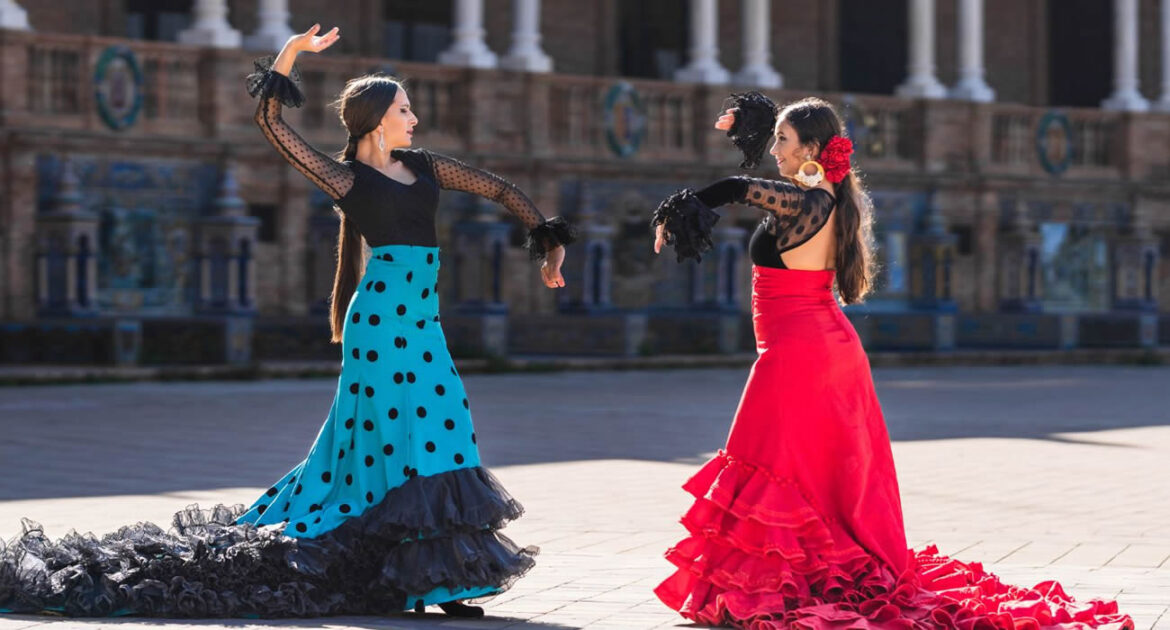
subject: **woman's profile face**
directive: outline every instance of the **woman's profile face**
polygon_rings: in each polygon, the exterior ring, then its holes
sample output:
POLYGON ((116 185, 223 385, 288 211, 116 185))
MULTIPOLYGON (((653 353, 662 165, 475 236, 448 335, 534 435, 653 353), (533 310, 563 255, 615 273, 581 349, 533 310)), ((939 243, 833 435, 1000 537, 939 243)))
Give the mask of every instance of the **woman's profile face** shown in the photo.
POLYGON ((418 119, 413 113, 409 99, 404 89, 400 87, 397 91, 393 102, 381 119, 380 126, 387 150, 411 147, 414 127, 418 124, 418 119))
POLYGON ((811 148, 801 144, 796 131, 786 119, 782 118, 776 124, 774 135, 774 142, 769 152, 775 159, 780 174, 785 177, 794 177, 800 165, 809 159, 814 159, 818 156, 812 154, 811 148))

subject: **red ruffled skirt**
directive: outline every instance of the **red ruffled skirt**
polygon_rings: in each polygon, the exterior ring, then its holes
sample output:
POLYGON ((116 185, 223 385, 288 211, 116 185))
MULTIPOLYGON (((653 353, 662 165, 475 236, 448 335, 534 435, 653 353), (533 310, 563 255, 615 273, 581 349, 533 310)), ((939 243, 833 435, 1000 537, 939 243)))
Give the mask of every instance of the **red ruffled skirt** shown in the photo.
POLYGON ((833 271, 803 271, 753 267, 753 318, 759 356, 751 371, 725 448, 683 486, 697 500, 681 520, 691 535, 666 553, 678 570, 654 590, 661 600, 689 620, 708 625, 730 625, 752 629, 955 628, 969 629, 1110 628, 1133 630, 1131 618, 1118 613, 1116 602, 1074 602, 1055 581, 1024 588, 1004 584, 977 563, 965 563, 942 556, 932 547, 918 553, 907 549, 897 480, 887 432, 861 342, 832 296, 833 271))

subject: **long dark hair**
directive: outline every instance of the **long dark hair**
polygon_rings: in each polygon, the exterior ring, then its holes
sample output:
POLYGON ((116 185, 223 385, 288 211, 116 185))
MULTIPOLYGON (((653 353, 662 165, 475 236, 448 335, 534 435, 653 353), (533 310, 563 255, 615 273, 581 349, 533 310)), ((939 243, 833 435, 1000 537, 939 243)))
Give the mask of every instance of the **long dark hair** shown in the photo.
MULTIPOLYGON (((402 86, 396 79, 382 75, 368 75, 348 81, 336 103, 342 123, 349 134, 346 147, 339 158, 348 161, 355 160, 359 139, 377 128, 383 116, 392 104, 402 86)), ((363 240, 355 224, 335 204, 334 209, 340 216, 340 226, 337 250, 337 265, 331 299, 331 342, 341 343, 347 307, 363 271, 364 259, 363 240)))
MULTIPOLYGON (((845 305, 861 302, 872 287, 874 268, 872 252, 873 242, 873 218, 872 203, 856 168, 851 168, 845 178, 835 186, 837 209, 836 231, 837 243, 835 259, 837 289, 841 300, 845 305)), ((779 114, 777 121, 786 121, 795 129, 801 144, 815 144, 819 153, 834 135, 846 137, 844 124, 831 104, 819 98, 811 97, 788 104, 779 114)))

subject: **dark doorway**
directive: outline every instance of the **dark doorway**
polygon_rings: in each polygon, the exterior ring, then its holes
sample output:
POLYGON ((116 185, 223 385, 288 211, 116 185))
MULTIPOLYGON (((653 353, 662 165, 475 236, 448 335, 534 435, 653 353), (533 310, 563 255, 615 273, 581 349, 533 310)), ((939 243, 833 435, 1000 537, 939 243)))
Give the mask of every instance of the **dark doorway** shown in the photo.
POLYGON ((839 18, 840 90, 845 92, 891 94, 907 76, 908 48, 907 4, 905 0, 841 0, 839 18))
POLYGON ((452 40, 451 27, 453 21, 452 0, 386 0, 383 4, 384 35, 383 54, 388 58, 410 61, 435 62, 441 52, 448 48, 452 40))
POLYGON ((128 38, 164 41, 177 41, 179 32, 189 27, 192 21, 191 13, 194 4, 193 0, 126 0, 126 34, 128 38))
POLYGON ((620 71, 623 76, 668 79, 672 78, 675 71, 686 64, 689 41, 689 3, 676 0, 623 0, 618 7, 620 59, 620 71))
POLYGON ((1061 0, 1048 3, 1049 52, 1049 101, 1050 105, 1067 106, 1098 107, 1111 91, 1113 59, 1113 0, 1061 0))

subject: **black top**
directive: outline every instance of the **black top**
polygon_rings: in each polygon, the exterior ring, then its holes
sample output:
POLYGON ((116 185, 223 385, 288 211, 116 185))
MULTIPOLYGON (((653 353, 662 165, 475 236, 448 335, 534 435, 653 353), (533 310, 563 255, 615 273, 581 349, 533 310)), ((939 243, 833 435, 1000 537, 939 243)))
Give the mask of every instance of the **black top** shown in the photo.
POLYGON ((749 243, 749 255, 754 265, 785 269, 780 254, 806 243, 824 226, 836 204, 834 196, 824 189, 816 188, 805 190, 787 182, 737 176, 724 179, 694 193, 704 204, 712 208, 732 203, 742 203, 766 210, 769 214, 754 232, 749 243))
POLYGON ((281 116, 282 104, 299 105, 305 99, 290 78, 268 68, 269 60, 258 60, 256 73, 249 77, 249 91, 261 96, 254 119, 268 140, 286 160, 332 198, 372 247, 395 244, 437 247, 436 216, 439 189, 457 190, 476 194, 501 204, 529 229, 528 247, 534 258, 539 258, 549 249, 572 241, 571 227, 559 217, 547 222, 528 197, 511 183, 496 175, 470 166, 452 158, 421 149, 393 150, 391 156, 401 161, 415 175, 416 181, 410 185, 394 179, 358 160, 341 162, 317 150, 302 138, 281 116))

